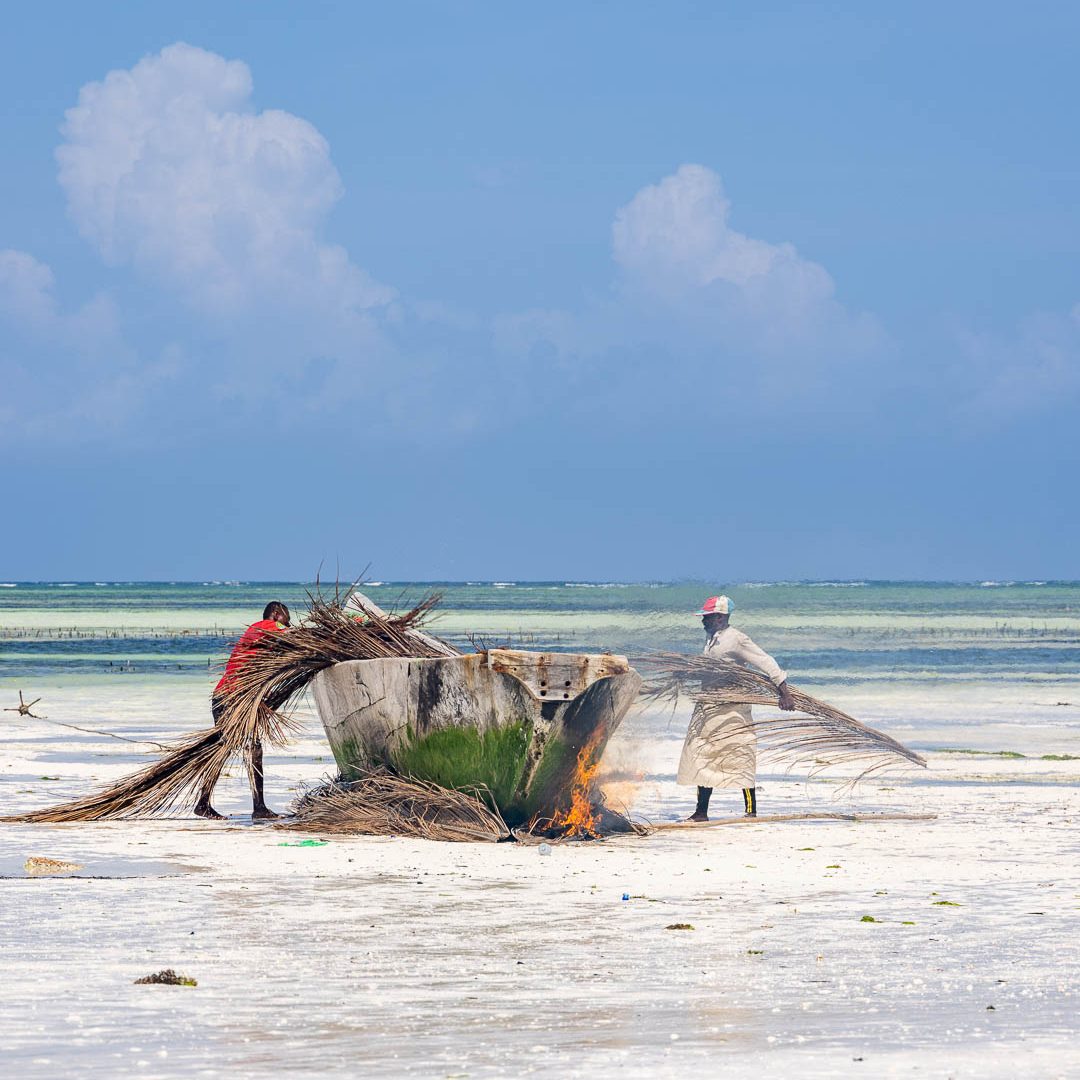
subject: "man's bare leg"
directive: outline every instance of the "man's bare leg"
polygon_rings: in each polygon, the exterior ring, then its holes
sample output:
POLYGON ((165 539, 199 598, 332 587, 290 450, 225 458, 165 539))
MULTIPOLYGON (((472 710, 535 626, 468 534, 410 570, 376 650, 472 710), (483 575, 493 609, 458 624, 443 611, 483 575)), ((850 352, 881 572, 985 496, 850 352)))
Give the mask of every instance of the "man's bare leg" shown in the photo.
MULTIPOLYGON (((223 820, 224 816, 213 808, 210 801, 214 789, 221 775, 221 769, 218 769, 212 776, 208 778, 200 792, 194 811, 196 815, 208 819, 223 820)), ((220 727, 221 716, 223 711, 223 705, 220 698, 212 697, 211 702, 211 709, 215 727, 220 727)))
POLYGON ((211 796, 219 776, 215 776, 206 782, 200 793, 198 800, 193 812, 198 816, 209 819, 223 820, 224 816, 213 808, 210 802, 211 796))
POLYGON ((249 775, 251 786, 253 803, 252 820, 258 820, 275 819, 281 816, 267 807, 264 798, 263 748, 261 742, 257 741, 252 746, 249 759, 249 775))

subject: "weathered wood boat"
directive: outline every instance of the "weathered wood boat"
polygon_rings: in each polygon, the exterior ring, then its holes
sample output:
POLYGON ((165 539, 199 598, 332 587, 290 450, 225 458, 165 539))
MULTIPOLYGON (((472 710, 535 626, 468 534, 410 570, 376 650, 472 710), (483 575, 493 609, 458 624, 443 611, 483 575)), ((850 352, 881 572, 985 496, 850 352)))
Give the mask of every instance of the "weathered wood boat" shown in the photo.
POLYGON ((512 827, 538 816, 552 816, 568 807, 579 755, 595 763, 638 693, 642 680, 622 655, 541 653, 493 649, 471 654, 432 658, 391 658, 340 662, 320 672, 311 683, 315 702, 343 779, 352 779, 373 765, 387 766, 396 772, 460 790, 483 789, 512 827))

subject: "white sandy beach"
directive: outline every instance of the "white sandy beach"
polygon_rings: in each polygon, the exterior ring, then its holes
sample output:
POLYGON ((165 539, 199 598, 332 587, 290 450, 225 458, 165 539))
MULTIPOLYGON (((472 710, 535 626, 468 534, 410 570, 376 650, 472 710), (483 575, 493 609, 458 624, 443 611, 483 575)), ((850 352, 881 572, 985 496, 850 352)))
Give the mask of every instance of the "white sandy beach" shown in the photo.
MULTIPOLYGON (((299 1073, 386 1076, 685 1076, 696 1070, 799 1076, 1071 1076, 1080 1071, 1078 762, 933 753, 930 774, 873 780, 839 799, 834 785, 766 775, 760 781, 762 813, 830 811, 937 813, 935 821, 760 821, 553 847, 550 856, 520 845, 452 845, 405 839, 331 837, 324 847, 286 847, 305 836, 248 824, 245 782, 227 780, 216 802, 233 820, 0 827, 1 1050, 9 1076, 267 1076, 299 1073), (82 862, 79 877, 26 878, 21 869, 28 855, 82 862), (198 980, 197 989, 133 985, 133 979, 169 967, 198 980)), ((5 736, 0 781, 5 813, 46 805, 113 779, 143 760, 136 746, 2 713, 5 736)), ((105 687, 55 692, 46 715, 129 735, 173 736, 202 725, 203 696, 187 685, 165 700, 105 687)), ((690 793, 671 782, 681 731, 637 741, 632 720, 619 759, 640 756, 647 772, 635 810, 653 821, 673 820, 688 809, 690 793)), ((303 739, 267 757, 269 801, 284 809, 297 785, 333 770, 327 747, 314 721, 303 739)), ((1046 729, 1044 746, 1077 752, 1073 729, 1046 729)), ((736 813, 736 799, 717 794, 714 811, 736 813)))

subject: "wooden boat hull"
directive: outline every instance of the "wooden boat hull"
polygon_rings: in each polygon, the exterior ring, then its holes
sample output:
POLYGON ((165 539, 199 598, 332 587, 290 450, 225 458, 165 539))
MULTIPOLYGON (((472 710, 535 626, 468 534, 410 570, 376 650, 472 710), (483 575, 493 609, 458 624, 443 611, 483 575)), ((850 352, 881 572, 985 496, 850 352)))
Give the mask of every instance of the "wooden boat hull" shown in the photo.
POLYGON ((383 765, 400 773, 461 790, 483 789, 511 826, 567 808, 580 751, 587 748, 589 761, 599 760, 607 741, 638 694, 642 681, 624 657, 609 655, 534 653, 509 650, 488 651, 445 658, 395 658, 349 661, 325 669, 311 682, 315 702, 343 779, 352 779, 371 765, 383 765))

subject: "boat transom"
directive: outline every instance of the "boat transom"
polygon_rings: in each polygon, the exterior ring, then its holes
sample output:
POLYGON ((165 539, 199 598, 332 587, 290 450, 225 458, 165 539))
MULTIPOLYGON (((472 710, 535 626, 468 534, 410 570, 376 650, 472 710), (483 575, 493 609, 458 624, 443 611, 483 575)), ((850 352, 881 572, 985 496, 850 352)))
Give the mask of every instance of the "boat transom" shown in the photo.
POLYGON ((501 649, 491 649, 486 652, 487 665, 491 670, 512 676, 524 685, 533 697, 541 701, 562 701, 574 699, 598 680, 628 673, 632 670, 626 657, 612 654, 584 654, 540 653, 501 649))

